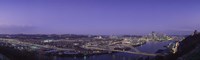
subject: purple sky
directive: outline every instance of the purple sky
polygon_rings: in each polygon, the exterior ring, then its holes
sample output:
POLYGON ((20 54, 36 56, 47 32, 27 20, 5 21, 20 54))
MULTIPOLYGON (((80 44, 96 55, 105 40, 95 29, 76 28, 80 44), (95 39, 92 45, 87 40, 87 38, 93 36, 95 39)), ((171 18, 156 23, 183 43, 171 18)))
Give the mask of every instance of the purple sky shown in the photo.
POLYGON ((12 0, 0 0, 0 33, 37 33, 41 33, 45 34, 48 33, 68 34, 66 33, 79 34, 133 34, 147 34, 151 32, 151 31, 155 31, 170 34, 188 34, 195 29, 200 30, 200 1, 185 0, 180 1, 176 0, 176 1, 153 0, 149 1, 145 0, 141 1, 123 0, 12 0))

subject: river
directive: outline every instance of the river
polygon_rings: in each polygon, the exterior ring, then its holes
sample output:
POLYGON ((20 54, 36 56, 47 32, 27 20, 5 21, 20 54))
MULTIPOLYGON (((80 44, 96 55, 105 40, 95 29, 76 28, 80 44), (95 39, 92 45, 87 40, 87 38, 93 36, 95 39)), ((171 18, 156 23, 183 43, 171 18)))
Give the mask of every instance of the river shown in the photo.
MULTIPOLYGON (((37 60, 131 60, 142 59, 149 58, 151 59, 152 57, 141 55, 134 54, 124 53, 111 53, 109 54, 95 55, 89 56, 79 57, 73 56, 75 57, 66 57, 50 56, 39 56, 39 59, 37 56, 36 58, 38 58, 37 60)), ((163 45, 164 46, 165 46, 169 44, 170 42, 174 42, 172 41, 165 41, 161 42, 148 42, 145 44, 138 47, 136 47, 139 51, 149 53, 154 53, 158 50, 160 49, 164 49, 163 45)), ((0 55, 0 59, 3 60, 8 60, 8 58, 1 54, 0 55)))

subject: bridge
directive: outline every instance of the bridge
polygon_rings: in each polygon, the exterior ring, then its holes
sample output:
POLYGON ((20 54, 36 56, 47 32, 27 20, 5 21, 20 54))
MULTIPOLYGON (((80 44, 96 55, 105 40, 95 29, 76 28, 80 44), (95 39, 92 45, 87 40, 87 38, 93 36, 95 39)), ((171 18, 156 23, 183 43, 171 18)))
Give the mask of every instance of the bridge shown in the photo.
POLYGON ((143 52, 141 52, 135 48, 130 48, 135 50, 135 52, 129 51, 116 50, 112 49, 106 49, 95 47, 90 47, 86 46, 84 47, 88 49, 99 50, 103 50, 116 52, 120 52, 132 54, 135 54, 149 56, 156 56, 160 54, 147 53, 143 52))
MULTIPOLYGON (((0 40, 4 41, 8 43, 21 45, 30 46, 35 46, 45 48, 50 48, 58 50, 65 50, 72 51, 75 49, 72 49, 60 48, 47 45, 46 45, 32 44, 32 43, 17 41, 19 40, 9 39, 0 39, 0 40)), ((132 54, 136 54, 150 56, 156 56, 160 54, 156 54, 150 53, 141 52, 137 49, 133 47, 130 48, 132 49, 136 52, 131 51, 117 50, 116 50, 113 48, 106 49, 95 47, 90 47, 86 46, 83 48, 94 50, 103 50, 107 51, 120 52, 132 54)))

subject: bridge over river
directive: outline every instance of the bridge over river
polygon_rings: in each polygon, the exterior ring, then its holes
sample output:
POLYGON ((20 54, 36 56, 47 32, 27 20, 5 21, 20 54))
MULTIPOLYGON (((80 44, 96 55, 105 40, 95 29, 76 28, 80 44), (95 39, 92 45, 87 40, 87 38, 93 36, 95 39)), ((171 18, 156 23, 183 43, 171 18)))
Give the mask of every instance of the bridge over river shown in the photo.
POLYGON ((84 47, 88 49, 99 50, 103 50, 116 52, 120 52, 132 54, 135 54, 149 56, 154 56, 161 55, 161 54, 150 53, 140 52, 138 49, 134 48, 130 48, 136 51, 130 51, 118 50, 110 49, 106 49, 95 47, 86 47, 88 46, 84 47))
MULTIPOLYGON (((150 56, 155 56, 160 55, 162 54, 148 53, 142 52, 137 49, 133 47, 130 48, 134 50, 135 51, 128 51, 120 50, 116 50, 112 48, 106 49, 95 47, 90 47, 86 46, 83 48, 94 50, 103 50, 107 51, 120 52, 132 54, 136 54, 150 56)), ((71 51, 75 50, 73 49, 59 48, 50 46, 41 45, 24 42, 21 42, 17 40, 11 39, 0 39, 0 40, 4 41, 8 43, 21 45, 30 46, 34 46, 46 48, 52 48, 58 50, 65 50, 71 51)))

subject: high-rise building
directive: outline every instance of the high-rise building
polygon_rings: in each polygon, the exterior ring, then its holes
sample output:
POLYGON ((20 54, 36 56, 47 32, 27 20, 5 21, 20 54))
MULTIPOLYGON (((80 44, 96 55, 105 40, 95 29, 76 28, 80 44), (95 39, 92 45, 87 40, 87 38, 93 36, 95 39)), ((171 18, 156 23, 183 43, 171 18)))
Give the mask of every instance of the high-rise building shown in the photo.
POLYGON ((158 38, 157 33, 153 31, 152 34, 152 40, 158 40, 158 38))

